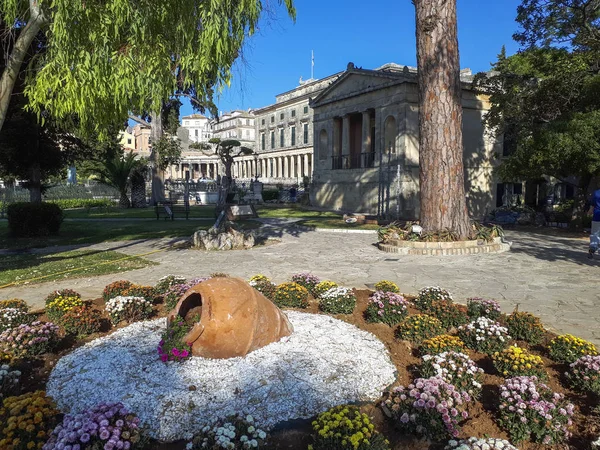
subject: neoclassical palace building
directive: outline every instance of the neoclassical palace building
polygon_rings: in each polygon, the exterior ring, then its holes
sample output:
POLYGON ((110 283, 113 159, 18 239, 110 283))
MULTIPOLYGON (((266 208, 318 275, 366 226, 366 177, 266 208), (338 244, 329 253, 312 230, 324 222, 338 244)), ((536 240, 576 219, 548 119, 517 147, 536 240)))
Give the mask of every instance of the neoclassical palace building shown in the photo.
MULTIPOLYGON (((409 219, 419 218, 419 139, 418 96, 416 68, 387 64, 375 70, 356 68, 351 62, 343 74, 311 100, 310 106, 313 110, 314 146, 314 164, 310 194, 312 205, 338 210, 359 212, 409 219)), ((496 139, 484 129, 483 117, 490 105, 485 97, 477 94, 471 89, 472 77, 470 71, 464 69, 461 73, 463 116, 463 135, 466 195, 471 215, 478 218, 495 207, 494 152, 502 152, 502 141, 496 139)))
MULTIPOLYGON (((389 63, 373 70, 357 68, 350 62, 346 70, 321 79, 300 80, 299 87, 277 95, 275 103, 258 109, 230 112, 210 121, 199 115, 186 116, 178 136, 182 142, 183 158, 179 164, 169 169, 167 176, 176 179, 217 178, 223 170, 217 158, 189 148, 191 141, 201 142, 210 136, 237 140, 254 151, 252 155, 236 157, 232 175, 242 183, 256 177, 265 184, 299 185, 308 178, 311 182, 310 195, 312 205, 335 210, 376 214, 385 217, 410 219, 419 217, 419 142, 417 68, 389 63)), ((473 91, 471 71, 461 70, 465 180, 466 193, 471 215, 479 218, 497 205, 501 184, 494 178, 495 154, 503 154, 503 143, 484 128, 483 117, 490 106, 487 98, 473 91)))

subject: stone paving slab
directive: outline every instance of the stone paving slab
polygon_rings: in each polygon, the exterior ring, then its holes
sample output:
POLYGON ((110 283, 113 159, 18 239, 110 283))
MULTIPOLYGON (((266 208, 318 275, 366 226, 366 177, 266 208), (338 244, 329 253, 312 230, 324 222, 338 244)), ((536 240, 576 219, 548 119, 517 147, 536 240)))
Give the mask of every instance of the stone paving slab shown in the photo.
POLYGON ((497 299, 506 313, 516 308, 539 315, 547 326, 556 331, 572 333, 600 344, 600 257, 594 260, 587 259, 587 244, 585 240, 565 237, 547 236, 533 232, 508 231, 507 240, 514 242, 511 251, 499 254, 486 254, 451 256, 405 256, 381 252, 375 247, 376 234, 345 234, 308 231, 292 227, 280 228, 272 225, 264 229, 270 236, 282 240, 279 244, 247 250, 223 252, 211 252, 186 249, 170 249, 173 241, 168 239, 98 244, 82 248, 109 249, 129 254, 138 254, 157 249, 165 250, 146 257, 161 264, 123 273, 89 278, 83 278, 0 289, 0 298, 21 297, 35 307, 41 307, 45 296, 54 289, 73 288, 87 298, 98 297, 106 284, 119 279, 127 279, 139 284, 153 284, 164 275, 176 274, 188 277, 207 275, 214 272, 223 272, 245 278, 261 272, 277 282, 287 281, 294 272, 309 271, 324 279, 330 279, 347 286, 361 288, 370 287, 382 278, 396 281, 404 293, 416 293, 420 288, 430 285, 438 285, 449 290, 457 301, 464 302, 466 298, 478 296, 497 299))

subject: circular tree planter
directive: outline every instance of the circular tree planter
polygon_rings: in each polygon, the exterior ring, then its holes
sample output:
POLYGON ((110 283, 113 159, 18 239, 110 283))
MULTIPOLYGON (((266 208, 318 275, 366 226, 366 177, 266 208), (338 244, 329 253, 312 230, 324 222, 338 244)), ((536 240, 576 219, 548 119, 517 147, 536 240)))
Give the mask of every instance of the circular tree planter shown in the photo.
POLYGON ((510 244, 505 242, 500 237, 496 237, 492 242, 488 242, 481 240, 476 240, 449 242, 427 242, 396 240, 391 240, 385 243, 378 243, 378 248, 383 251, 390 253, 395 253, 405 255, 430 255, 435 256, 460 255, 486 253, 500 253, 510 250, 510 244))

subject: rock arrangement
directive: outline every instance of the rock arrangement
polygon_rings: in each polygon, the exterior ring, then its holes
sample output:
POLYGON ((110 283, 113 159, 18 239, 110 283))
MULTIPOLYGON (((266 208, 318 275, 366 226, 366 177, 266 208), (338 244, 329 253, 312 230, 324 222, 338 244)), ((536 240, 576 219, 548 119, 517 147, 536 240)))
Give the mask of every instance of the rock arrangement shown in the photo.
POLYGON ((231 226, 216 228, 211 228, 208 230, 200 230, 195 232, 193 236, 193 247, 200 250, 239 250, 251 248, 255 246, 255 237, 253 233, 236 230, 231 226))

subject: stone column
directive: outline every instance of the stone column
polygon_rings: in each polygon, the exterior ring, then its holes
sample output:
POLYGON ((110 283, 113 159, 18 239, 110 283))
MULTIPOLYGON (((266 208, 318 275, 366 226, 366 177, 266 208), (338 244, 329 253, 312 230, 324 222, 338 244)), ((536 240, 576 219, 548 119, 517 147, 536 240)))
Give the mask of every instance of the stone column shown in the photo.
POLYGON ((276 173, 275 178, 281 178, 282 164, 281 157, 277 157, 276 160, 277 161, 276 168, 276 173))
POLYGON ((350 157, 350 116, 346 114, 343 118, 342 129, 342 155, 345 157, 342 162, 342 168, 349 168, 350 166, 349 155, 350 157))
POLYGON ((309 167, 308 163, 309 159, 309 154, 305 154, 304 157, 304 163, 303 172, 303 176, 307 176, 310 177, 311 175, 309 172, 309 167))
POLYGON ((365 167, 366 158, 367 158, 366 154, 370 152, 371 146, 371 137, 370 116, 370 112, 365 110, 362 114, 362 138, 361 153, 363 154, 361 157, 361 166, 365 167))

